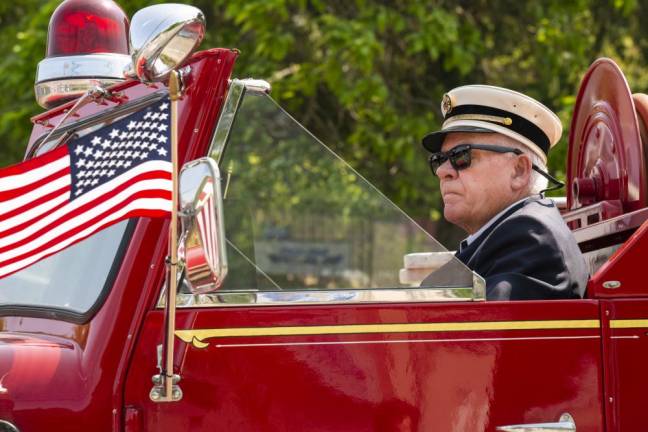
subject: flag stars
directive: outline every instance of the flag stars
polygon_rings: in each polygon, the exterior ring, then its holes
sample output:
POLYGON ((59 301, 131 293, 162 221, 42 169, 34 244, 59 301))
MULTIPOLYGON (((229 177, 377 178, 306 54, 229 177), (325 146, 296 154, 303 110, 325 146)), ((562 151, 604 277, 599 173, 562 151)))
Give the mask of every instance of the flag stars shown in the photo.
POLYGON ((74 182, 72 199, 110 181, 115 180, 126 171, 134 168, 145 162, 158 159, 168 159, 170 152, 168 145, 169 140, 168 133, 170 127, 167 120, 170 116, 169 103, 165 103, 134 114, 129 120, 118 121, 107 128, 101 129, 85 137, 81 137, 78 142, 70 146, 70 153, 74 182))

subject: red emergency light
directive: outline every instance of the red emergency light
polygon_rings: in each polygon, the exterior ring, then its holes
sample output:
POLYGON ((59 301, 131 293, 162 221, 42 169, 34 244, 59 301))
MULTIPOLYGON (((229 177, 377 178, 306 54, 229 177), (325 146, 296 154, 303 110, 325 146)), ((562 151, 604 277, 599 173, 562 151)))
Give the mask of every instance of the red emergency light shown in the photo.
POLYGON ((94 85, 110 85, 124 80, 124 72, 131 63, 128 45, 129 20, 123 10, 112 0, 65 0, 55 11, 50 21, 48 35, 47 57, 39 63, 35 86, 36 97, 39 104, 48 109, 79 97, 94 85))

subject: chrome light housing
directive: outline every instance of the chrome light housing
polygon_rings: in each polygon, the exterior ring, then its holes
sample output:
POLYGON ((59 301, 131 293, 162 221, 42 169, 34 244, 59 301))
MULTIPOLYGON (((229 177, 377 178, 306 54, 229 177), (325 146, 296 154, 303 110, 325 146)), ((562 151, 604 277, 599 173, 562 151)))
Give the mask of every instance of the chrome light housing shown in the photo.
POLYGON ((40 106, 48 109, 77 98, 94 86, 108 86, 124 80, 124 71, 131 62, 128 45, 129 20, 123 10, 113 0, 65 0, 54 12, 49 23, 47 57, 38 64, 35 86, 36 99, 40 106))

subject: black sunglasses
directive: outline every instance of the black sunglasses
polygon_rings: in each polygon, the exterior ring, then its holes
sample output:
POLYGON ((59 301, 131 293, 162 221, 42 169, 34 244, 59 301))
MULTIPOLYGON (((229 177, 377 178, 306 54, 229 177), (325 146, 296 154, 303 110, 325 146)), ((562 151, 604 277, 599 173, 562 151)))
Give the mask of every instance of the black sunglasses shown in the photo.
MULTIPOLYGON (((453 168, 457 171, 461 171, 470 167, 472 160, 471 152, 473 149, 489 151, 499 153, 513 153, 517 155, 524 154, 521 150, 509 147, 495 145, 473 144, 463 144, 457 146, 446 152, 437 152, 430 155, 428 161, 430 168, 435 176, 438 169, 443 163, 449 160, 453 168)), ((564 187, 564 184, 549 174, 540 169, 534 163, 531 168, 555 184, 554 187, 543 190, 542 193, 564 187)))

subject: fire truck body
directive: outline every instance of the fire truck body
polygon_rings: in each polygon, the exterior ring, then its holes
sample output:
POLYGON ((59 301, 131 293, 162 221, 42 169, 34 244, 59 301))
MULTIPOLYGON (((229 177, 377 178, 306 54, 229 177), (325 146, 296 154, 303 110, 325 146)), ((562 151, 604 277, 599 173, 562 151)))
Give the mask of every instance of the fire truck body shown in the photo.
MULTIPOLYGON (((459 264, 445 287, 420 287, 398 281, 399 259, 408 252, 445 251, 440 245, 272 101, 262 82, 230 79, 238 52, 222 48, 195 53, 182 67, 183 90, 178 119, 180 164, 207 156, 218 162, 222 177, 228 272, 220 288, 198 293, 183 279, 177 298, 173 366, 180 379, 174 401, 162 402, 153 378, 164 369, 165 297, 169 220, 140 218, 122 222, 55 256, 0 281, 0 430, 128 431, 191 430, 281 431, 285 430, 424 431, 564 430, 625 432, 646 430, 642 393, 648 382, 643 362, 648 355, 648 300, 638 272, 648 249, 643 199, 646 183, 632 206, 624 208, 626 197, 607 196, 578 204, 578 192, 570 191, 565 219, 571 222, 594 267, 585 300, 497 302, 483 302, 483 280, 459 264), (621 214, 605 214, 601 201, 622 209, 621 214)), ((110 87, 110 96, 85 105, 51 134, 74 102, 55 108, 35 118, 27 155, 31 157, 146 106, 167 93, 166 82, 147 83, 132 79, 110 87)), ((574 147, 569 180, 595 177, 581 155, 596 150, 595 129, 628 124, 623 119, 592 117, 594 103, 579 102, 587 138, 574 147)), ((623 112, 629 94, 625 88, 614 88, 626 102, 611 102, 611 112, 623 112)), ((616 189, 624 190, 646 179, 644 170, 616 189)), ((632 146, 612 132, 616 147, 632 146)), ((600 168, 597 175, 607 181, 612 177, 600 168)))

